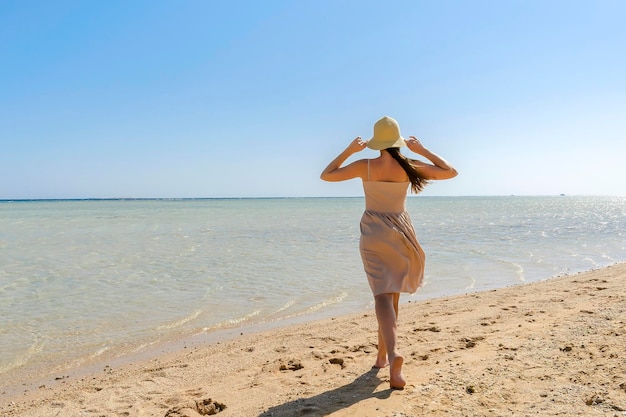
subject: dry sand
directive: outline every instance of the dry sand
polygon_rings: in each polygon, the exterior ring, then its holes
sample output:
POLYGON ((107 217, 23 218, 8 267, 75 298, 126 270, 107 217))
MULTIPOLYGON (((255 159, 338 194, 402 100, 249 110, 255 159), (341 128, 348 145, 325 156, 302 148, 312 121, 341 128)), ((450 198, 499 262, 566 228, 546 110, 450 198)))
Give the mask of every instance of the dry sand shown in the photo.
POLYGON ((104 365, 93 375, 47 381, 44 386, 11 396, 5 393, 0 401, 0 416, 137 416, 184 417, 216 414, 221 417, 318 416, 626 416, 626 263, 596 271, 519 286, 472 294, 437 299, 400 306, 399 343, 405 358, 404 373, 409 383, 403 391, 389 389, 388 369, 372 369, 376 354, 376 324, 373 311, 239 337, 229 341, 181 349, 175 353, 117 368, 104 365))

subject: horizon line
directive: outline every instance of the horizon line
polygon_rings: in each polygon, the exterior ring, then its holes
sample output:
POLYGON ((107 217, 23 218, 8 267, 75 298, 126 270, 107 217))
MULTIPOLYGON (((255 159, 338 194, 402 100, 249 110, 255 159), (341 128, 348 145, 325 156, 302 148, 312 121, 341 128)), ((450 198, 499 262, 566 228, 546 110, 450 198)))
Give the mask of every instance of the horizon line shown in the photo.
MULTIPOLYGON (((51 202, 70 201, 182 201, 205 200, 242 200, 247 199, 251 200, 256 199, 305 199, 328 198, 364 198, 364 195, 347 195, 345 196, 264 196, 224 197, 105 197, 49 198, 0 198, 0 202, 43 202, 47 201, 51 202)), ((626 197, 626 195, 588 194, 562 194, 509 194, 477 195, 408 195, 407 198, 465 198, 496 197, 626 197)))

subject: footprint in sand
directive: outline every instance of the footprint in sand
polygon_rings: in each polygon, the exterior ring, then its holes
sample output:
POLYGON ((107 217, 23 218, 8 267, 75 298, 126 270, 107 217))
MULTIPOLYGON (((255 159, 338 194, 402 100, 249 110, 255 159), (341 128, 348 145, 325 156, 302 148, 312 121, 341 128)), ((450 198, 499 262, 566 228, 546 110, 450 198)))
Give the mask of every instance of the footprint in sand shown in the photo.
POLYGON ((291 359, 286 362, 286 364, 283 360, 279 361, 281 362, 279 368, 280 371, 296 371, 301 369, 304 368, 300 360, 296 359, 291 359))
POLYGON ((438 333, 436 332, 441 332, 441 328, 437 326, 433 325, 434 326, 426 327, 420 327, 413 329, 413 332, 423 332, 428 331, 438 333))
POLYGON ((164 417, 196 417, 201 416, 214 415, 226 409, 226 405, 218 402, 216 402, 209 398, 210 399, 206 399, 195 401, 191 401, 172 408, 166 413, 164 417))
POLYGON ((334 357, 336 358, 333 358, 329 359, 329 363, 331 364, 338 365, 343 369, 345 368, 344 359, 334 357))
POLYGON ((480 336, 476 336, 478 337, 465 337, 460 339, 461 345, 461 349, 467 349, 474 348, 477 344, 478 341, 484 340, 484 337, 480 336))

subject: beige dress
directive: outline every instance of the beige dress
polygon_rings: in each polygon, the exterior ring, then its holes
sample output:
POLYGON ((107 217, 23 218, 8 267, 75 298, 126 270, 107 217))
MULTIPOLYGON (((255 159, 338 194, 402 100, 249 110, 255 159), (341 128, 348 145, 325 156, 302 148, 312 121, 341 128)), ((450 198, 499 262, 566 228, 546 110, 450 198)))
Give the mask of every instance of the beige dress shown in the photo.
POLYGON ((365 208, 360 225, 361 232, 360 243, 360 251, 365 271, 374 296, 385 293, 415 292, 423 283, 425 255, 417 240, 411 220, 405 206, 407 192, 410 182, 402 182, 363 181, 365 196, 365 208))

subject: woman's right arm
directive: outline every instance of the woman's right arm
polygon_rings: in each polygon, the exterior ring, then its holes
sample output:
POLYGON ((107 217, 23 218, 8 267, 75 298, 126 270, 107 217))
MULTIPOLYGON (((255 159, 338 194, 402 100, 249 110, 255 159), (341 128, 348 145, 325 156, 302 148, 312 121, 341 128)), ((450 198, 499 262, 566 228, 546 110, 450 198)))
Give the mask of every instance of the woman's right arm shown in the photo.
POLYGON ((406 142, 409 149, 414 152, 428 159, 433 165, 418 161, 413 161, 418 171, 428 179, 433 180, 443 180, 452 178, 458 175, 456 169, 447 161, 438 155, 430 151, 422 145, 420 141, 415 136, 410 136, 406 142))
POLYGON ((332 161, 330 163, 323 171, 320 176, 321 180, 333 182, 342 181, 359 177, 363 179, 366 174, 366 160, 359 160, 345 166, 341 166, 349 157, 365 148, 366 142, 359 137, 357 137, 351 142, 349 146, 332 161))

